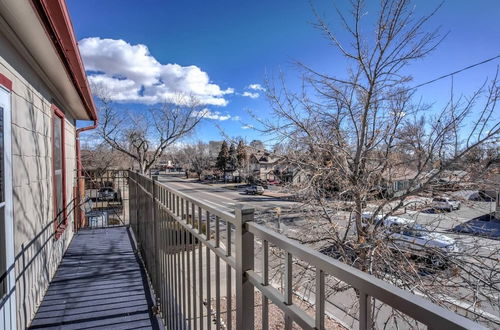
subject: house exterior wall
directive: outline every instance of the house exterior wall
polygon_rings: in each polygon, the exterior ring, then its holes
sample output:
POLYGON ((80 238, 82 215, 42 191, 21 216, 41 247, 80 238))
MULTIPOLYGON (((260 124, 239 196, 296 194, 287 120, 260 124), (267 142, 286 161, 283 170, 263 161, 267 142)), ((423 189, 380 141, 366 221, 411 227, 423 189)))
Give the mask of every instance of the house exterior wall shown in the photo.
POLYGON ((74 194, 76 162, 75 141, 75 121, 66 109, 59 107, 65 114, 65 140, 66 180, 65 189, 68 206, 67 214, 68 218, 67 227, 58 239, 55 239, 53 197, 52 164, 52 120, 53 114, 52 105, 58 103, 57 98, 41 77, 36 72, 22 57, 0 31, 0 73, 12 81, 11 105, 12 113, 12 167, 15 273, 16 279, 17 329, 25 329, 34 315, 51 279, 54 275, 58 265, 73 236, 73 213, 71 208, 74 194))

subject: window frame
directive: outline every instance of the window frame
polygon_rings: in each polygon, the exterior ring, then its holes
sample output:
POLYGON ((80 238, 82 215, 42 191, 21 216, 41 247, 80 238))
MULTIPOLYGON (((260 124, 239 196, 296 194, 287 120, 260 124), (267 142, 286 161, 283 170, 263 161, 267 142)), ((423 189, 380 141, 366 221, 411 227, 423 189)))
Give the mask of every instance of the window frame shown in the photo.
POLYGON ((2 103, 2 99, 0 96, 0 105, 3 109, 1 114, 3 117, 3 156, 2 160, 4 168, 3 175, 3 188, 4 192, 3 201, 3 224, 0 228, 2 232, 2 240, 0 249, 2 266, 0 269, 0 286, 2 286, 0 293, 0 320, 2 315, 8 319, 10 314, 11 325, 15 328, 16 324, 15 294, 12 294, 15 284, 15 278, 14 265, 15 261, 14 252, 14 229, 12 199, 12 152, 11 147, 12 121, 11 117, 12 113, 12 96, 13 86, 12 81, 0 72, 0 91, 4 97, 5 103, 2 103))
POLYGON ((53 196, 53 207, 55 239, 57 240, 60 237, 67 227, 68 224, 67 211, 66 177, 65 141, 65 114, 56 105, 52 105, 53 114, 52 119, 52 174, 53 196), (57 187, 55 171, 56 171, 55 156, 55 122, 56 118, 61 120, 61 151, 62 191, 62 212, 63 220, 60 225, 58 221, 57 204, 57 187))
MULTIPOLYGON (((6 210, 7 204, 5 187, 6 189, 5 180, 6 161, 5 152, 5 128, 4 113, 6 109, 0 104, 2 120, 3 124, 1 128, 3 131, 3 146, 2 150, 3 154, 0 160, 3 164, 0 164, 4 167, 0 174, 1 176, 3 171, 3 174, 4 178, 0 178, 3 192, 3 202, 0 196, 0 212, 4 212, 0 225, 0 298, 1 303, 9 291, 8 284, 8 278, 9 268, 7 260, 8 259, 7 252, 8 248, 7 243, 7 217, 6 210)), ((4 91, 10 94, 11 92, 4 83, 4 76, 0 75, 0 91, 4 91)))

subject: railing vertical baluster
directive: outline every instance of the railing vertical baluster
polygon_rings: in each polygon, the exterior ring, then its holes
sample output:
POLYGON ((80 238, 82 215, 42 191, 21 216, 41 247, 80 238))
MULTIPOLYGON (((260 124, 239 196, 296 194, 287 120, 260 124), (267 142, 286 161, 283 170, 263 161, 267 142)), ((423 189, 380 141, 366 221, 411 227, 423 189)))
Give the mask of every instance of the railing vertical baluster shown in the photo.
POLYGON ((179 205, 180 205, 179 202, 179 197, 177 194, 175 197, 175 215, 179 216, 180 215, 179 212, 180 214, 179 205))
MULTIPOLYGON (((164 209, 162 209, 161 226, 161 241, 162 251, 161 255, 162 263, 162 286, 163 284, 162 291, 162 301, 164 324, 169 324, 167 323, 168 301, 167 291, 168 287, 167 271, 166 249, 167 247, 166 240, 166 213, 164 209)), ((162 187, 162 202, 164 195, 164 190, 162 187)))
POLYGON ((183 220, 185 219, 185 205, 184 200, 181 196, 180 201, 180 211, 181 209, 180 219, 183 220))
MULTIPOLYGON (((269 266, 268 268, 269 262, 269 244, 267 240, 263 240, 263 245, 262 270, 262 276, 263 282, 262 284, 266 286, 269 285, 269 266)), ((267 330, 269 326, 269 305, 268 298, 262 293, 262 329, 267 330)))
POLYGON ((152 181, 152 202, 153 206, 152 210, 153 216, 153 228, 154 250, 154 260, 155 278, 154 276, 156 302, 157 308, 161 301, 159 295, 160 291, 160 283, 159 252, 159 243, 158 245, 159 237, 159 228, 157 216, 157 200, 156 202, 157 196, 157 185, 155 181, 157 178, 156 175, 152 181))
MULTIPOLYGON (((163 233, 163 212, 162 207, 158 206, 157 214, 158 228, 158 245, 159 249, 158 251, 159 261, 158 259, 159 267, 159 282, 160 286, 159 286, 157 294, 159 295, 160 304, 159 305, 159 310, 161 313, 162 317, 164 317, 165 298, 164 295, 164 275, 163 252, 163 241, 162 237, 163 233)), ((158 188, 158 193, 157 197, 160 202, 161 200, 161 196, 162 190, 160 186, 158 188)))
MULTIPOLYGON (((226 262, 226 309, 227 329, 230 330, 232 329, 232 269, 229 263, 226 262)), ((231 256, 231 241, 232 241, 231 237, 232 229, 230 221, 226 221, 226 255, 227 257, 231 256)))
MULTIPOLYGON (((188 329, 192 328, 191 322, 192 320, 191 296, 191 265, 190 255, 192 242, 191 241, 192 237, 190 233, 186 231, 186 248, 185 252, 186 256, 186 264, 187 270, 185 275, 187 282, 187 290, 185 293, 187 300, 187 309, 186 324, 188 329)), ((185 202, 186 216, 186 220, 189 225, 190 222, 190 215, 189 202, 187 199, 185 202)))
MULTIPOLYGON (((180 329, 183 329, 185 317, 184 318, 185 311, 184 306, 185 308, 184 302, 185 298, 184 287, 184 273, 183 250, 183 227, 177 221, 178 229, 179 227, 178 234, 178 238, 179 272, 179 281, 180 299, 179 303, 180 315, 180 329)), ((183 212, 184 204, 182 198, 178 196, 177 200, 178 214, 178 218, 181 222, 183 218, 183 212)))
MULTIPOLYGON (((169 323, 168 321, 169 328, 173 328, 172 316, 173 318, 173 296, 172 291, 173 287, 172 282, 172 274, 171 251, 172 246, 171 237, 171 223, 170 218, 171 220, 170 214, 167 213, 166 222, 166 227, 167 249, 166 251, 167 255, 168 274, 167 278, 168 284, 167 288, 168 296, 168 315, 169 323)), ((170 199, 170 192, 167 192, 167 203, 170 199)))
MULTIPOLYGON (((216 307, 215 305, 216 313, 216 329, 220 329, 221 325, 220 318, 220 258, 217 254, 215 257, 215 284, 216 288, 215 295, 215 299, 216 307)), ((215 247, 218 248, 220 247, 220 220, 217 215, 215 222, 215 247)))
POLYGON ((176 249, 176 231, 175 208, 175 194, 171 191, 171 205, 170 205, 172 213, 170 220, 171 220, 171 242, 172 276, 172 281, 173 303, 173 323, 176 328, 178 325, 178 306, 177 277, 178 271, 177 267, 178 265, 176 259, 177 252, 176 249))
POLYGON ((325 299, 325 282, 324 273, 322 269, 316 268, 316 272, 315 299, 315 323, 316 329, 320 330, 324 329, 325 299))
POLYGON ((169 256, 169 251, 168 228, 168 214, 165 210, 164 229, 165 230, 164 237, 165 242, 164 245, 164 253, 166 273, 165 276, 165 289, 166 309, 166 318, 168 319, 167 326, 170 325, 170 321, 171 311, 170 307, 171 303, 170 288, 171 288, 170 283, 170 270, 171 272, 169 261, 170 261, 169 256))
MULTIPOLYGON (((292 282, 293 278, 292 265, 293 267, 292 258, 292 254, 288 252, 286 253, 285 266, 285 301, 284 301, 286 305, 292 305, 293 301, 292 300, 292 282)), ((293 323, 290 317, 285 315, 285 330, 290 330, 292 329, 292 325, 293 323)))
MULTIPOLYGON (((171 241, 170 238, 170 216, 168 212, 166 213, 165 230, 166 247, 165 254, 166 252, 167 274, 167 283, 166 288, 168 305, 167 314, 168 321, 167 326, 170 327, 172 326, 172 300, 173 302, 172 295, 172 290, 171 292, 172 287, 171 278, 172 268, 170 256, 171 241)), ((167 191, 166 197, 167 203, 169 194, 167 191)))
MULTIPOLYGON (((176 254, 175 248, 176 248, 175 236, 176 232, 174 216, 171 214, 171 248, 171 252, 172 274, 172 292, 173 300, 172 298, 173 309, 172 313, 173 317, 173 324, 175 328, 177 325, 177 301, 176 280, 176 272, 177 274, 176 266, 176 262, 175 258, 176 254)), ((173 202, 172 205, 173 208, 173 202)), ((173 201, 173 196, 172 199, 173 201)))
MULTIPOLYGON (((204 329, 203 318, 203 273, 202 246, 202 242, 200 238, 199 242, 198 251, 198 257, 199 265, 198 263, 199 287, 199 300, 200 320, 200 329, 204 329)), ((203 232, 202 229, 202 211, 201 207, 198 207, 198 231, 201 237, 202 235, 203 232)))
POLYGON ((162 230, 162 221, 161 223, 162 218, 161 197, 161 185, 156 185, 156 195, 155 201, 157 226, 156 230, 157 248, 157 265, 158 269, 157 274, 158 276, 157 281, 158 285, 156 294, 157 294, 159 301, 159 311, 162 311, 163 309, 164 300, 162 296, 163 294, 163 285, 162 281, 163 275, 162 250, 162 242, 161 238, 162 230))
MULTIPOLYGON (((206 292, 206 298, 207 318, 206 322, 207 328, 209 330, 211 329, 211 259, 211 253, 210 249, 207 245, 206 248, 206 283, 207 287, 206 292)), ((208 211, 206 213, 207 241, 209 241, 211 236, 210 225, 210 215, 208 211)))
MULTIPOLYGON (((182 325, 181 321, 182 315, 182 300, 181 277, 181 258, 180 253, 181 255, 180 246, 181 248, 180 241, 180 225, 175 218, 176 231, 175 229, 175 248, 176 254, 175 252, 176 259, 175 257, 176 269, 176 281, 177 297, 176 301, 177 305, 177 328, 180 329, 182 325)), ((180 196, 176 195, 175 200, 176 215, 179 216, 179 197, 180 196)))
POLYGON ((360 330, 364 330, 371 329, 372 327, 371 316, 371 301, 370 303, 371 297, 361 290, 359 293, 359 328, 360 330))
POLYGON ((168 207, 170 211, 173 211, 173 194, 170 190, 169 193, 169 198, 168 207))
MULTIPOLYGON (((176 247, 175 243, 176 230, 174 215, 170 215, 170 222, 171 230, 170 228, 172 238, 170 248, 171 253, 172 271, 172 302, 173 308, 172 312, 173 320, 174 327, 177 327, 177 270, 175 257, 176 255, 175 247, 176 247)), ((172 193, 172 202, 174 198, 172 193)), ((172 209, 174 204, 172 203, 172 209)))
MULTIPOLYGON (((193 290, 192 297, 193 313, 193 317, 192 321, 193 325, 193 329, 196 330, 198 325, 197 320, 197 310, 196 297, 197 299, 196 290, 196 274, 197 276, 196 269, 196 238, 192 236, 191 235, 192 241, 192 248, 191 246, 192 252, 192 274, 193 290)), ((194 202, 191 205, 192 225, 194 229, 195 227, 195 211, 196 211, 194 202)))
MULTIPOLYGON (((186 236, 187 232, 183 226, 181 226, 181 230, 182 254, 182 274, 183 292, 182 297, 183 295, 183 329, 186 328, 186 322, 188 317, 187 306, 187 297, 189 296, 188 292, 188 288, 186 284, 186 273, 187 275, 186 266, 186 255, 187 251, 186 246, 186 236)), ((182 219, 187 218, 185 211, 185 204, 183 199, 182 201, 182 209, 181 207, 182 212, 181 217, 182 219)))
MULTIPOLYGON (((137 236, 139 240, 141 236, 141 227, 143 226, 140 226, 139 222, 140 202, 139 190, 139 186, 138 182, 135 182, 135 192, 136 200, 134 203, 135 207, 136 205, 135 216, 135 221, 137 229, 137 236)), ((140 244, 142 244, 142 242, 141 242, 139 244, 138 242, 138 247, 140 250, 140 244)))
POLYGON ((245 272, 254 268, 254 238, 252 233, 248 231, 245 225, 246 222, 253 221, 254 217, 254 209, 248 208, 244 208, 239 204, 235 210, 236 238, 235 236, 236 258, 236 329, 253 329, 254 325, 254 287, 245 275, 245 272))

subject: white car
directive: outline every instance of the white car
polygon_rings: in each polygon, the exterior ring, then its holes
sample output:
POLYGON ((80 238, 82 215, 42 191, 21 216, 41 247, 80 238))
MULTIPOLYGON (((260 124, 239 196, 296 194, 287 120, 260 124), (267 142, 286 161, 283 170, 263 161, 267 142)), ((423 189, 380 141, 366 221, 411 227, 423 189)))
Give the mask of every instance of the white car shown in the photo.
MULTIPOLYGON (((389 216, 384 219, 382 215, 377 215, 374 222, 379 224, 383 230, 382 231, 394 244, 394 248, 409 252, 414 255, 422 255, 428 257, 432 264, 436 266, 443 266, 446 262, 446 258, 449 253, 454 253, 459 251, 458 245, 454 239, 442 234, 434 232, 410 219, 393 216, 389 216), (379 221, 383 221, 382 225, 379 221)), ((361 216, 366 220, 372 217, 372 213, 366 212, 361 216)))
POLYGON ((256 186, 251 186, 245 189, 245 194, 250 194, 254 195, 258 194, 259 195, 263 195, 264 191, 264 188, 262 186, 258 185, 256 186))
POLYGON ((432 208, 435 209, 451 211, 460 209, 461 205, 460 201, 456 200, 446 197, 437 197, 432 199, 432 208))

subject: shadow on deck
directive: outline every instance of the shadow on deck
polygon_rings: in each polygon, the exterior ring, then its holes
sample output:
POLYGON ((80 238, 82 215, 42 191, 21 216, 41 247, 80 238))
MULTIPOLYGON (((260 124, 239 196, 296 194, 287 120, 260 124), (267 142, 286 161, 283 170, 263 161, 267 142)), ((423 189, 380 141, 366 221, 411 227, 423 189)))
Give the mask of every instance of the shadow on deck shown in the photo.
POLYGON ((163 327, 151 310, 153 302, 143 268, 134 250, 131 237, 126 227, 116 227, 100 229, 83 229, 75 236, 68 249, 31 324, 30 329, 50 328, 55 329, 90 329, 94 328, 117 329, 136 329, 140 328, 159 329, 163 327))

